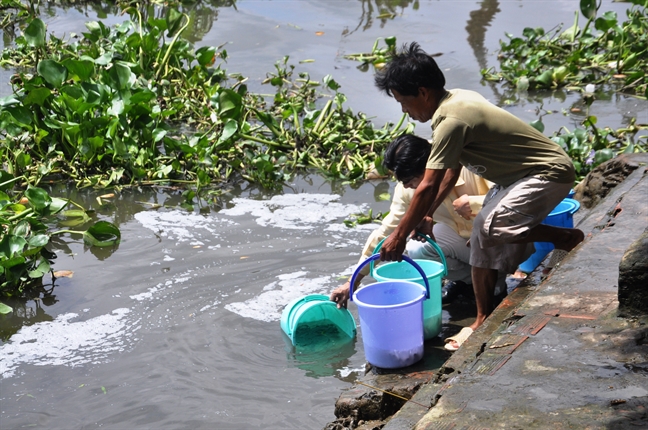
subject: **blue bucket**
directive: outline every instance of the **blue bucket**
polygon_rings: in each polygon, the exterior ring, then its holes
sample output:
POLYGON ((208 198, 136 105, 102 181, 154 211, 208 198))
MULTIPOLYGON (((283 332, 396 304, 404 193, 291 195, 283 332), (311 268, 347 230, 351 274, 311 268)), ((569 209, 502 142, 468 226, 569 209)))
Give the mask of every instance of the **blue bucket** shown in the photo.
MULTIPOLYGON (((576 200, 569 198, 565 198, 562 202, 558 204, 544 220, 543 224, 561 227, 573 228, 573 214, 578 211, 580 207, 580 203, 576 200)), ((554 245, 549 242, 534 242, 535 252, 524 262, 519 266, 519 270, 526 273, 531 273, 544 259, 549 252, 554 249, 554 245)))
POLYGON ((415 267, 426 284, 426 288, 417 283, 406 281, 393 281, 377 282, 363 287, 354 292, 353 287, 360 270, 363 266, 381 257, 375 253, 360 264, 355 271, 350 282, 350 299, 357 304, 364 349, 367 361, 377 367, 389 369, 406 367, 422 359, 424 354, 423 317, 423 301, 429 296, 429 286, 422 268, 407 256, 402 258, 415 267))
MULTIPOLYGON (((429 297, 423 302, 424 312, 424 339, 430 339, 439 335, 442 327, 442 278, 447 275, 447 264, 443 252, 436 242, 424 235, 418 234, 423 237, 432 245, 442 261, 441 263, 436 261, 431 260, 415 259, 414 261, 422 268, 429 287, 429 297)), ((425 286, 424 280, 413 266, 405 262, 390 262, 375 267, 373 260, 371 263, 371 276, 377 281, 409 281, 425 286)), ((384 241, 384 239, 375 247, 374 254, 378 253, 384 241)))
POLYGON ((356 325, 352 314, 345 308, 338 309, 337 304, 331 301, 328 296, 317 294, 312 294, 291 301, 283 310, 280 322, 281 328, 291 341, 294 346, 311 347, 317 346, 330 347, 332 343, 338 343, 345 342, 354 338, 356 333, 356 325))

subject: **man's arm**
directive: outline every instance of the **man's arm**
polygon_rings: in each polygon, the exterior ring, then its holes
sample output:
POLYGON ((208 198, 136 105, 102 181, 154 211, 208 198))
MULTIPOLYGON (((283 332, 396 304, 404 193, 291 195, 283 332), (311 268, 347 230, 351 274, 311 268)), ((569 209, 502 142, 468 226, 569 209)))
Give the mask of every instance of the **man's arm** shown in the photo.
POLYGON ((432 217, 434 213, 454 188, 460 176, 461 170, 461 166, 455 169, 446 169, 441 184, 437 192, 437 196, 428 212, 428 216, 432 217))
MULTIPOLYGON (((406 212, 411 200, 411 191, 404 188, 403 184, 399 182, 395 187, 394 194, 388 215, 382 220, 381 225, 372 232, 366 242, 364 247, 358 264, 362 263, 365 259, 372 255, 376 247, 381 240, 389 235, 395 229, 406 212)), ((337 308, 346 308, 349 297, 351 276, 342 286, 333 290, 330 296, 330 300, 337 303, 337 308)), ((365 264, 356 277, 356 285, 354 285, 354 289, 358 288, 361 281, 370 271, 370 267, 365 264)))
POLYGON ((381 260, 388 261, 401 261, 404 250, 407 237, 413 231, 426 215, 430 217, 454 187, 459 176, 460 171, 460 167, 456 169, 438 170, 426 169, 425 174, 414 195, 407 211, 394 231, 385 241, 381 249, 381 260))

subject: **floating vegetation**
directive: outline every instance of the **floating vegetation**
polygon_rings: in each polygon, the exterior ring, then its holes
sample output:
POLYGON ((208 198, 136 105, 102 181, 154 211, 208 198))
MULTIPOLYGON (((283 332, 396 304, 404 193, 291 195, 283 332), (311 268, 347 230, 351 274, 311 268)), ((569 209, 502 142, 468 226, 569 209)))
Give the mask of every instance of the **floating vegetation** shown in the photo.
POLYGON ((388 215, 390 211, 384 212, 379 212, 374 215, 372 209, 370 208, 367 214, 363 213, 355 213, 348 216, 343 222, 347 227, 352 228, 358 225, 368 224, 373 222, 380 223, 384 217, 388 215))
MULTIPOLYGON (((87 246, 107 247, 117 245, 121 238, 120 230, 114 225, 106 221, 93 221, 89 213, 77 204, 69 200, 52 197, 43 189, 31 186, 22 191, 13 191, 15 184, 26 178, 14 177, 0 169, 0 297, 21 297, 33 289, 41 289, 44 274, 50 273, 55 276, 51 267, 57 255, 47 249, 54 236, 65 234, 80 235, 87 246), (76 228, 55 230, 47 224, 52 225, 57 223, 76 228), (84 225, 89 227, 81 229, 84 225)), ((5 304, 0 307, 0 314, 11 312, 11 308, 5 304)))
POLYGON ((377 69, 382 68, 388 59, 389 56, 396 52, 396 37, 392 36, 393 37, 379 38, 375 41, 371 51, 367 53, 357 53, 344 55, 343 58, 355 61, 363 63, 357 67, 363 71, 367 71, 370 65, 374 66, 377 69), (382 39, 386 43, 384 47, 379 48, 379 43, 382 39))
MULTIPOLYGON (((550 138, 564 149, 571 158, 576 170, 576 182, 580 182, 592 169, 622 153, 635 153, 648 151, 648 124, 638 125, 633 118, 627 126, 615 130, 608 127, 597 127, 597 117, 589 116, 584 122, 585 128, 576 128, 572 130, 563 127, 550 138)), ((544 125, 539 120, 531 124, 540 131, 544 131, 544 125)))
POLYGON ((615 12, 606 12, 597 17, 599 5, 595 0, 580 0, 580 10, 586 21, 584 26, 580 27, 578 11, 571 27, 564 30, 560 27, 546 32, 543 28, 525 28, 520 38, 506 32, 509 41, 500 41, 500 71, 482 70, 482 75, 486 80, 501 82, 520 91, 568 87, 582 90, 586 84, 609 85, 620 92, 648 99, 648 17, 646 12, 647 0, 630 0, 634 5, 627 10, 627 20, 620 22, 615 12))
POLYGON ((404 124, 405 114, 396 125, 389 123, 377 130, 365 115, 345 108, 346 97, 338 91, 340 87, 329 75, 318 83, 302 72, 296 76, 288 57, 278 62, 264 83, 274 88, 274 95, 267 96, 249 93, 243 76, 228 74, 223 66, 228 53, 220 47, 202 47, 197 49, 181 35, 189 23, 188 15, 171 8, 161 17, 144 17, 137 8, 129 6, 124 10, 132 19, 110 28, 99 22, 86 23, 87 31, 66 41, 47 34, 44 22, 37 17, 27 21, 22 36, 15 38, 16 46, 3 50, 0 65, 18 70, 11 80, 14 95, 0 99, 0 152, 10 174, 26 176, 28 183, 36 184, 46 176, 73 180, 77 187, 101 187, 175 182, 200 190, 226 181, 243 179, 274 189, 296 171, 315 169, 332 179, 361 180, 371 171, 382 169, 380 156, 386 144, 401 133, 413 131, 413 124, 404 124))

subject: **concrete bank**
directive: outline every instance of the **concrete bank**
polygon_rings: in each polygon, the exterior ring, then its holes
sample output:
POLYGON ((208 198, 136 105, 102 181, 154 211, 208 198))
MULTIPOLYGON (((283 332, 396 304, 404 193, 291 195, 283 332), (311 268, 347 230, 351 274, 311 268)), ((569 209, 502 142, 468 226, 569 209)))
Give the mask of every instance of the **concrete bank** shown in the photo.
MULTIPOLYGON (((619 264, 626 250, 648 227, 648 154, 636 154, 624 161, 631 169, 609 169, 608 176, 579 191, 576 198, 597 205, 590 209, 583 207, 575 219, 575 225, 586 233, 586 240, 541 282, 540 267, 505 299, 488 319, 461 348, 440 365, 429 357, 409 368, 387 373, 369 372, 350 389, 341 395, 336 404, 336 421, 327 425, 325 429, 407 429, 426 430, 430 429, 545 428, 648 428, 648 317, 619 317, 618 286, 619 264)), ((438 345, 430 346, 439 360, 438 345)))

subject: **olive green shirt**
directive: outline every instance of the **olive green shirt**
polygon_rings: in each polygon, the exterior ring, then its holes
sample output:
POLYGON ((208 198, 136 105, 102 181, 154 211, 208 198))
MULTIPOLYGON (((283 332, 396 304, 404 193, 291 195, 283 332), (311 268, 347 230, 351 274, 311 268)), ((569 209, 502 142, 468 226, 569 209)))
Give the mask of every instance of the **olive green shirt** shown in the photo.
POLYGON ((524 177, 536 175, 553 182, 568 183, 575 181, 574 167, 571 160, 561 147, 528 124, 506 111, 490 103, 478 93, 467 90, 456 89, 447 91, 432 118, 433 135, 432 140, 432 150, 426 165, 426 169, 440 169, 457 168, 460 164, 470 171, 490 181, 506 187, 524 177))

